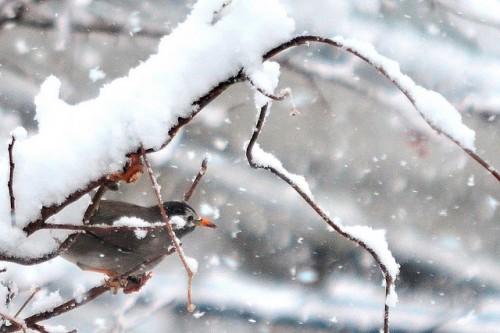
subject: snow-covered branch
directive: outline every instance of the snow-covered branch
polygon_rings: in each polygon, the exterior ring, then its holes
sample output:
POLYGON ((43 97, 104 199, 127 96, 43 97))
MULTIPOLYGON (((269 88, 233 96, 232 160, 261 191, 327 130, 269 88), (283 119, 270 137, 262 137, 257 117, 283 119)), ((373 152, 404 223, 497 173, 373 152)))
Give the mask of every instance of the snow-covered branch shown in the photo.
POLYGON ((344 226, 339 222, 329 217, 329 214, 320 207, 315 201, 310 190, 308 185, 303 176, 293 174, 286 170, 280 161, 273 155, 262 150, 257 142, 259 136, 263 128, 269 107, 269 103, 261 107, 261 108, 255 128, 246 149, 246 156, 249 163, 253 168, 260 168, 268 170, 283 180, 293 188, 311 207, 325 222, 339 234, 362 248, 369 253, 377 263, 384 275, 386 292, 386 298, 384 306, 384 332, 389 332, 389 307, 397 304, 397 295, 395 291, 395 281, 399 273, 399 266, 388 248, 388 245, 385 239, 385 231, 381 230, 375 230, 366 226, 344 226))
POLYGON ((12 153, 16 166, 13 182, 13 195, 16 202, 15 225, 11 224, 8 190, 9 159, 4 157, 0 163, 0 183, 6 184, 1 189, 0 220, 3 228, 0 251, 4 260, 12 257, 39 258, 55 251, 61 241, 67 237, 68 232, 52 232, 48 238, 46 232, 37 232, 28 238, 23 230, 31 231, 47 221, 52 223, 81 224, 83 214, 90 200, 84 195, 105 182, 109 174, 120 170, 127 160, 127 155, 136 152, 141 144, 149 151, 158 150, 166 144, 181 126, 185 124, 227 86, 237 81, 243 67, 248 74, 262 68, 262 54, 290 38, 294 24, 278 1, 232 1, 226 6, 227 1, 199 1, 185 22, 179 25, 172 34, 161 39, 157 54, 129 72, 128 76, 115 80, 102 88, 97 98, 71 106, 59 98, 60 81, 52 76, 45 81, 35 101, 39 133, 24 140, 17 140, 12 153))

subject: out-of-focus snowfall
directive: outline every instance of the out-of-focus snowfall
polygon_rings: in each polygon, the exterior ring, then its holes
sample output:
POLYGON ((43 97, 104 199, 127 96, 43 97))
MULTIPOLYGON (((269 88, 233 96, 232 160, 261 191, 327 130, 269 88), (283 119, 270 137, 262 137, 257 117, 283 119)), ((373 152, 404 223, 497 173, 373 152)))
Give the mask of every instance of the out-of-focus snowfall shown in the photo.
MULTIPOLYGON (((498 332, 500 321, 500 184, 453 143, 431 130, 400 91, 369 66, 345 52, 315 45, 299 47, 276 58, 283 68, 279 87, 291 87, 299 115, 290 116, 290 102, 275 102, 259 142, 264 149, 276 155, 291 172, 304 175, 318 203, 346 225, 364 225, 386 229, 389 247, 402 268, 397 284, 399 303, 391 311, 391 331, 498 332)), ((243 150, 257 118, 250 86, 241 84, 229 89, 195 118, 166 150, 155 154, 154 167, 159 176, 164 199, 181 199, 206 153, 210 156, 209 168, 190 204, 217 224, 218 230, 198 230, 183 240, 185 252, 200 262, 192 293, 198 310, 194 315, 186 312, 186 276, 177 256, 169 256, 154 272, 154 278, 138 293, 130 295, 106 295, 84 306, 47 322, 52 329, 77 328, 82 332, 375 332, 381 327, 384 292, 381 273, 369 255, 334 233, 291 188, 266 171, 250 169, 243 150)), ((318 1, 282 0, 296 24, 296 31, 330 37, 338 35, 371 42, 381 54, 393 59, 419 84, 442 94, 461 112, 465 123, 476 131, 477 152, 500 169, 500 0, 455 1, 337 0, 318 1)), ((156 51, 160 37, 169 33, 189 14, 193 1, 35 1, 0 1, 0 137, 6 149, 10 131, 20 124, 36 134, 33 100, 45 78, 53 74, 62 80, 61 97, 70 104, 93 98, 104 84, 122 76, 156 51), (16 16, 19 5, 26 9, 16 16)), ((8 271, 0 274, 0 281, 12 281, 20 291, 14 302, 22 304, 37 285, 48 294, 58 291, 65 300, 102 281, 102 275, 85 272, 60 258, 32 267, 1 263, 8 271)), ((107 197, 151 206, 155 199, 146 176, 135 185, 125 185, 107 197)), ((38 310, 36 301, 24 314, 38 310)))

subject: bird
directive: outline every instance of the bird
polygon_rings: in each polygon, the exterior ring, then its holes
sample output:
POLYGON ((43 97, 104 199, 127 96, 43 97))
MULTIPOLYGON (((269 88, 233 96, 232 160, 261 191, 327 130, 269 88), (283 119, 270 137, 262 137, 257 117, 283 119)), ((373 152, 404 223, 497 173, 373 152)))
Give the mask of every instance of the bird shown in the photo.
MULTIPOLYGON (((174 252, 175 248, 164 225, 146 232, 137 233, 137 229, 130 228, 117 230, 96 229, 75 234, 72 245, 60 256, 75 264, 83 270, 102 273, 108 276, 107 282, 116 290, 122 288, 125 293, 135 292, 143 286, 151 276, 150 270, 156 266, 164 257, 174 252)), ((116 226, 115 222, 123 220, 124 217, 140 219, 149 223, 164 223, 160 209, 157 205, 145 207, 126 202, 107 200, 102 200, 98 208, 88 222, 88 226, 116 226)), ((167 201, 162 204, 178 240, 190 233, 198 226, 216 228, 215 224, 205 218, 201 218, 194 209, 184 202, 176 201, 167 201)))

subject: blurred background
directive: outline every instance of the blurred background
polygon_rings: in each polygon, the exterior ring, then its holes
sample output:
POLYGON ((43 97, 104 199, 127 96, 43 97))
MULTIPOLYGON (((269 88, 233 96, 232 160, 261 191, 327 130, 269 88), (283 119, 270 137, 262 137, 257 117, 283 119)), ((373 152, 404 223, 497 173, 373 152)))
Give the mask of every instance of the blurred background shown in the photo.
MULTIPOLYGON (((289 171, 305 176, 319 204, 346 225, 364 225, 385 229, 389 247, 402 268, 397 284, 399 303, 391 312, 392 332, 499 332, 500 322, 500 184, 460 149, 429 128, 401 93, 374 69, 345 52, 317 45, 299 47, 276 58, 282 69, 280 87, 291 87, 300 115, 290 116, 290 102, 275 103, 259 141, 262 148, 275 154, 289 171)), ((382 322, 384 295, 381 273, 370 256, 332 231, 292 189, 267 171, 250 169, 243 152, 256 120, 252 89, 246 83, 231 87, 184 128, 171 145, 152 159, 166 200, 182 199, 204 156, 209 156, 209 168, 190 204, 219 227, 215 230, 198 230, 183 240, 186 255, 197 259, 200 266, 194 281, 193 298, 198 307, 194 315, 186 311, 186 276, 177 256, 169 256, 154 272, 154 278, 136 295, 105 295, 87 305, 44 323, 51 330, 92 332, 378 332, 382 322)), ((281 0, 297 23, 296 34, 308 33, 329 37, 339 35, 371 42, 380 53, 399 62, 402 70, 422 86, 440 92, 461 112, 465 123, 476 131, 478 153, 500 169, 500 0, 423 0, 419 1, 387 0, 281 0)), ((62 80, 62 98, 72 104, 96 97, 101 86, 126 73, 155 52, 160 37, 171 32, 189 13, 194 1, 121 0, 0 1, 0 136, 5 148, 9 132, 19 124, 36 134, 33 99, 44 79, 52 73, 62 80)), ((102 275, 80 271, 78 267, 59 258, 31 268, 0 262, 8 271, 0 275, 2 282, 13 281, 19 290, 14 304, 22 305, 36 285, 48 293, 56 291, 66 300, 102 281, 102 275)), ((149 206, 156 201, 146 176, 135 185, 125 185, 107 197, 149 206)))

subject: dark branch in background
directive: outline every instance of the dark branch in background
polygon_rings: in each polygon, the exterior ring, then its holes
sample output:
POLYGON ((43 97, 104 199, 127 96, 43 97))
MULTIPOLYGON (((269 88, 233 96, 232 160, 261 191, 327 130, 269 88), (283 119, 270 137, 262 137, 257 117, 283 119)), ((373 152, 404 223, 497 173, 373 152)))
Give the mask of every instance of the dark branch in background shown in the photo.
POLYGON ((15 224, 15 198, 13 190, 13 181, 15 165, 13 158, 13 148, 16 140, 14 135, 13 134, 11 141, 8 146, 9 166, 9 172, 8 187, 10 200, 11 218, 11 222, 14 227, 15 224))
POLYGON ((374 63, 368 58, 354 49, 345 46, 341 43, 330 39, 317 36, 299 36, 277 47, 266 53, 263 57, 265 61, 288 49, 294 47, 312 42, 316 42, 336 47, 346 51, 358 57, 379 71, 383 75, 389 79, 409 100, 419 112, 421 116, 427 123, 427 124, 437 132, 442 134, 456 144, 477 162, 497 179, 497 181, 500 181, 500 172, 497 170, 479 155, 473 151, 465 147, 453 137, 447 134, 442 132, 431 123, 419 110, 416 104, 415 97, 397 81, 393 80, 384 67, 374 63))
MULTIPOLYGON (((131 27, 126 23, 120 23, 100 17, 96 17, 84 22, 77 22, 73 19, 71 23, 71 31, 84 34, 97 33, 101 33, 113 35, 136 36, 140 36, 153 39, 159 39, 170 33, 172 29, 157 27, 151 27, 141 26, 139 31, 131 31, 131 27)), ((0 6, 0 29, 4 26, 11 24, 31 28, 40 31, 57 29, 57 23, 53 16, 51 17, 36 12, 36 3, 41 1, 30 1, 33 3, 27 3, 11 4, 14 8, 10 9, 11 13, 6 13, 0 6)))
MULTIPOLYGON (((293 188, 313 209, 324 221, 338 233, 345 238, 353 242, 368 252, 372 256, 379 266, 384 276, 386 284, 386 299, 394 282, 385 265, 379 256, 374 250, 361 240, 354 237, 343 230, 341 228, 336 222, 332 220, 324 210, 320 208, 316 202, 306 193, 291 179, 288 176, 271 166, 263 166, 254 161, 252 153, 253 148, 259 136, 264 124, 268 108, 268 103, 261 108, 261 109, 257 123, 249 143, 246 150, 246 157, 251 167, 258 169, 261 168, 268 170, 283 180, 293 188)), ((387 304, 384 305, 384 332, 389 332, 389 308, 387 304)))

